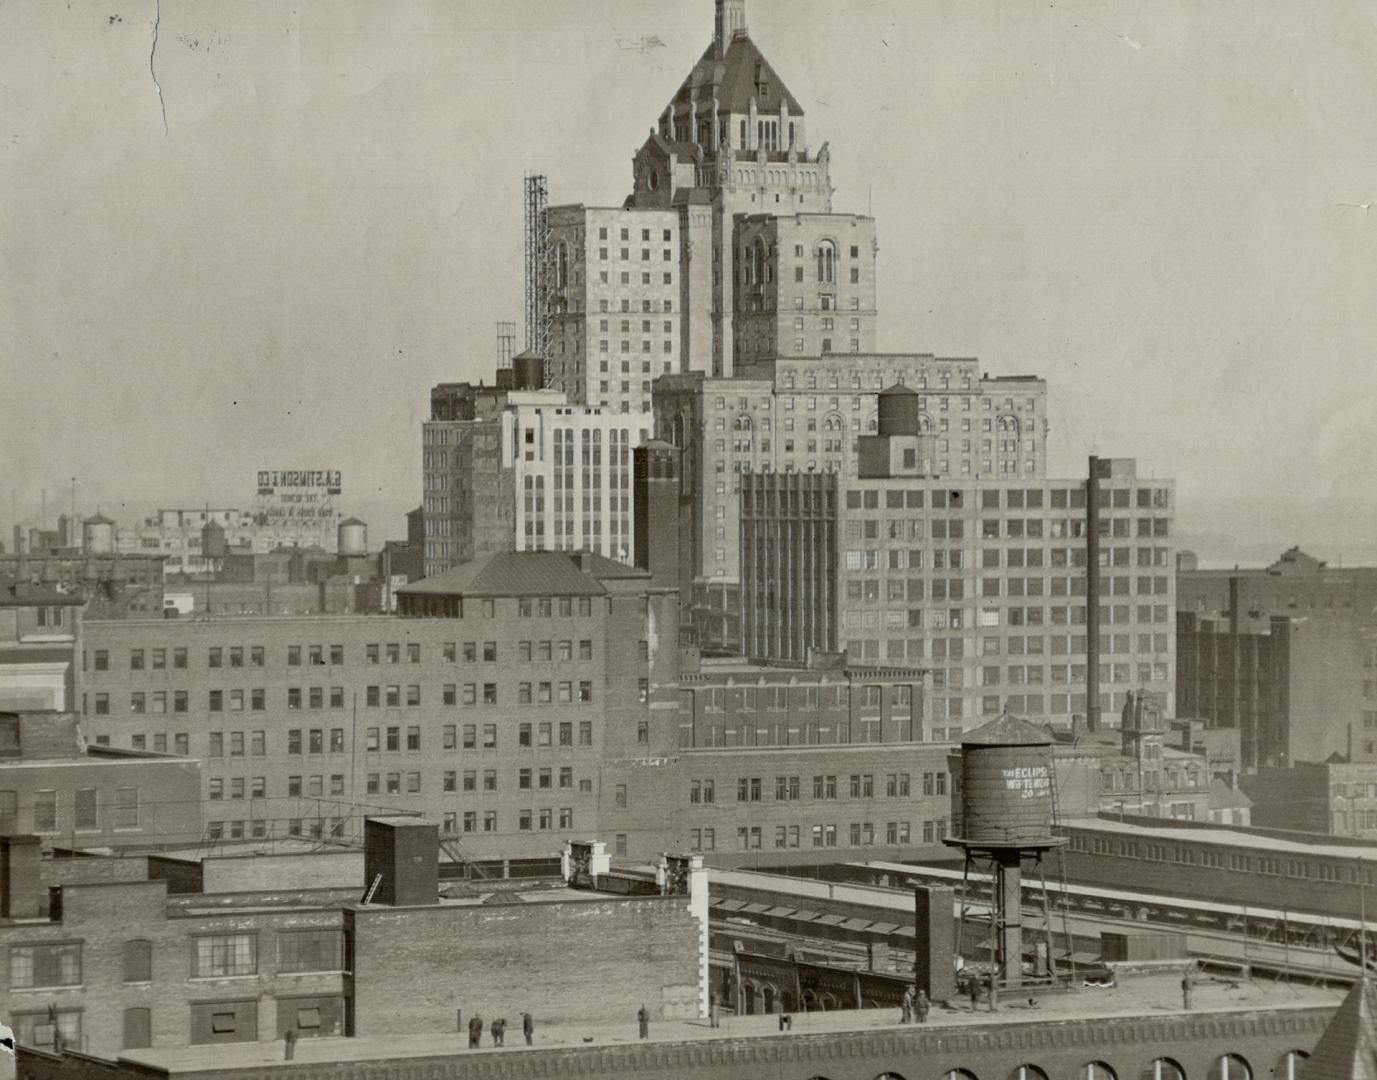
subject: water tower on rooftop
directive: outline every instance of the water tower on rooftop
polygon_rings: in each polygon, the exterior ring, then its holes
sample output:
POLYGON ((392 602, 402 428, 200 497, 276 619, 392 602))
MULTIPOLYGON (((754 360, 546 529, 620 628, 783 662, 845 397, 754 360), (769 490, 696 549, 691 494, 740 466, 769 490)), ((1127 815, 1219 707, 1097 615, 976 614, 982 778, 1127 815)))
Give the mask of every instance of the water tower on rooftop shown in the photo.
POLYGON ((1042 865, 1044 857, 1065 842, 1054 834, 1056 805, 1051 736, 1045 731, 1007 712, 964 736, 961 742, 959 823, 955 835, 943 841, 965 854, 958 950, 971 932, 976 931, 973 943, 982 936, 977 930, 988 919, 986 943, 1000 987, 1016 989, 1024 985, 1024 945, 1033 944, 1033 981, 1051 981, 1056 975, 1047 889, 1042 865), (991 890, 987 916, 968 912, 971 878, 989 875, 991 890), (1031 916, 1030 935, 1025 936, 1024 870, 1041 884, 1041 910, 1031 916), (1042 948, 1031 938, 1044 937, 1042 948))

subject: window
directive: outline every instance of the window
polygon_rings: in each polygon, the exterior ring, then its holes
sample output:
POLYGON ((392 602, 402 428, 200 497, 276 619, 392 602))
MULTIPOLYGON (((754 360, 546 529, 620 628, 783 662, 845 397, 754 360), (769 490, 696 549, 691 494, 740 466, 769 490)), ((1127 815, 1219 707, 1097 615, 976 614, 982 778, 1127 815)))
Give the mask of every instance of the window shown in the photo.
POLYGON ((122 1048, 127 1049, 147 1048, 151 1046, 151 1010, 143 1007, 134 1007, 123 1010, 123 1025, 122 1048))
POLYGON ((97 789, 76 789, 74 797, 74 828, 78 830, 94 830, 98 829, 97 789))
POLYGON ((79 985, 81 981, 81 945, 77 943, 16 945, 10 947, 10 988, 17 989, 79 985))
POLYGON ((147 982, 152 980, 151 965, 151 942, 144 940, 131 940, 125 942, 123 948, 123 982, 147 982))
POLYGON ((257 973, 257 934, 204 935, 193 939, 192 966, 192 977, 204 978, 252 975, 257 973))
POLYGON ((57 792, 45 790, 34 792, 34 807, 33 811, 35 832, 55 832, 57 828, 57 792))
POLYGON ((20 1044, 50 1050, 55 1049, 59 1036, 64 1046, 81 1046, 81 1011, 77 1009, 63 1009, 53 1012, 47 1011, 28 1013, 16 1012, 10 1015, 16 1041, 20 1044), (56 1027, 52 1024, 55 1017, 56 1027))
POLYGON ((343 933, 338 930, 311 930, 303 931, 279 932, 277 936, 278 956, 278 972, 325 972, 340 971, 344 969, 344 948, 343 933))

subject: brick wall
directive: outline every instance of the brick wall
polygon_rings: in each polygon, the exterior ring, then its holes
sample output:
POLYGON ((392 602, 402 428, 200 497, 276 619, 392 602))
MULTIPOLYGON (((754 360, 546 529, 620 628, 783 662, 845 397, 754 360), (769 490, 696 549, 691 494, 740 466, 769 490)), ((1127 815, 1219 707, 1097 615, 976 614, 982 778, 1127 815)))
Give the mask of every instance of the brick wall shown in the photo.
MULTIPOLYGON (((825 1034, 709 1040, 675 1044, 628 1044, 514 1053, 495 1051, 349 1062, 273 1064, 270 1075, 286 1080, 420 1080, 462 1075, 467 1080, 526 1080, 553 1076, 634 1077, 640 1080, 801 1080, 821 1076, 833 1080, 870 1080, 888 1073, 919 1080, 962 1067, 981 1080, 1000 1080, 1024 1064, 1039 1066, 1050 1078, 1074 1078, 1089 1061, 1105 1063, 1121 1078, 1152 1076, 1151 1061, 1159 1055, 1169 1055, 1189 1077, 1206 1077, 1218 1056, 1235 1052, 1249 1063, 1253 1077, 1268 1077, 1285 1052, 1311 1049, 1334 1012, 1332 1008, 1242 1011, 1188 1016, 1103 1018, 923 1029, 912 1027, 825 1034)), ((136 1080, 157 1076, 195 1077, 199 1080, 244 1080, 265 1074, 264 1066, 211 1068, 172 1072, 128 1065, 121 1076, 136 1080)))
POLYGON ((82 1009, 81 1050, 111 1057, 120 1051, 123 1040, 123 1015, 126 1008, 149 1008, 153 1046, 186 1045, 190 1031, 190 1001, 257 1000, 259 1038, 271 1040, 276 1032, 276 998, 313 995, 338 997, 344 993, 344 977, 341 973, 277 974, 276 932, 282 930, 340 928, 343 914, 337 910, 305 909, 266 912, 230 910, 208 914, 185 912, 170 914, 163 881, 109 885, 81 885, 64 888, 61 921, 0 927, 0 953, 9 945, 82 941, 81 984, 72 988, 10 991, 8 965, 0 965, 0 1012, 41 1011, 49 1005, 82 1009), (192 939, 200 933, 256 932, 258 937, 258 974, 231 978, 194 978, 191 973, 192 939), (124 945, 133 939, 150 942, 152 980, 130 983, 124 982, 124 945))
POLYGON ((378 1036, 455 1030, 456 1009, 463 1009, 464 1021, 477 1014, 487 1022, 504 1016, 518 1027, 521 1011, 531 1011, 538 1024, 601 1020, 625 1014, 629 1028, 643 1002, 655 1017, 697 1016, 698 928, 683 899, 656 898, 425 908, 355 908, 345 914, 353 929, 356 1034, 378 1036))

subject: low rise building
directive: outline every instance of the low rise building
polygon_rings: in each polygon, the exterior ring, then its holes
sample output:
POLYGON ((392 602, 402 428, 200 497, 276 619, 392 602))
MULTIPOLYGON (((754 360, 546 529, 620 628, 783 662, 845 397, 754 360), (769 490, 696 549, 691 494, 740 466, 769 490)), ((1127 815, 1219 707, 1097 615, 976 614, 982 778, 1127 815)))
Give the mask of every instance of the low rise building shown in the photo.
POLYGON ((76 662, 80 640, 83 602, 80 594, 25 577, 17 579, 0 578, 0 710, 68 710, 74 708, 80 675, 76 662))
POLYGON ((133 1049, 278 1042, 289 1032, 302 1039, 333 1036, 406 1038, 455 1032, 472 1017, 509 1017, 515 1042, 522 1011, 531 1011, 544 1024, 594 1023, 633 1015, 644 1004, 655 1020, 698 1018, 705 1003, 707 894, 703 871, 684 857, 675 888, 656 888, 654 878, 610 882, 619 892, 607 891, 610 869, 598 843, 580 845, 591 857, 569 859, 571 887, 531 886, 442 897, 438 884, 436 827, 406 817, 369 819, 364 852, 365 874, 347 888, 302 886, 296 871, 265 877, 260 890, 213 893, 175 890, 166 879, 109 881, 96 859, 79 860, 90 876, 70 875, 50 904, 30 842, 12 837, 4 846, 7 909, 0 921, 0 944, 9 961, 0 968, 0 1001, 20 1044, 49 1050, 68 1049, 109 1059, 133 1049))
POLYGON ((1322 762, 1299 762, 1286 767, 1263 767, 1241 777, 1241 786, 1253 801, 1253 822, 1260 827, 1377 840, 1377 762, 1335 759, 1322 762))

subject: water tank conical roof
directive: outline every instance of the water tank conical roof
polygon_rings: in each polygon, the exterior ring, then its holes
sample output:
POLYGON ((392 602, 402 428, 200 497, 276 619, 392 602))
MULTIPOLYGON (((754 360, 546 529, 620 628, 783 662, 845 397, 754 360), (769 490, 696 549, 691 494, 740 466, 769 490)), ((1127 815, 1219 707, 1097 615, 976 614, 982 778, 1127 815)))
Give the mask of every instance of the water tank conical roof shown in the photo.
POLYGON ((1046 730, 1006 712, 971 732, 962 735, 961 746, 1049 746, 1055 741, 1046 730))
POLYGON ((82 524, 98 524, 111 525, 115 524, 113 520, 98 512, 96 514, 84 519, 82 524))

